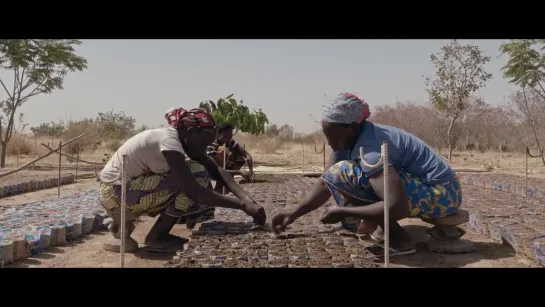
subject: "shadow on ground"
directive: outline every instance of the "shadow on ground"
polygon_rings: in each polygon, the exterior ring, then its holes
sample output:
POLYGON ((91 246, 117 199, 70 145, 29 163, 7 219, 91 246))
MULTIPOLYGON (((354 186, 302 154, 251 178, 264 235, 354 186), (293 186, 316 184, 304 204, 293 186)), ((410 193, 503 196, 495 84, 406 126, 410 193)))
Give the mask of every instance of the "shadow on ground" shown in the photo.
MULTIPOLYGON (((51 247, 39 254, 33 255, 26 259, 19 261, 13 263, 7 266, 7 268, 28 268, 37 267, 43 265, 41 260, 45 260, 55 258, 56 255, 61 254, 65 254, 64 250, 58 247, 51 247)), ((62 248, 78 246, 79 245, 84 244, 89 240, 95 237, 106 233, 106 231, 100 231, 84 237, 79 238, 76 240, 68 242, 65 245, 61 246, 62 248)))
POLYGON ((449 267, 464 267, 478 262, 484 260, 497 260, 514 257, 516 253, 510 246, 497 243, 474 242, 475 248, 475 252, 464 254, 441 254, 432 252, 426 249, 424 241, 430 237, 426 233, 429 227, 418 225, 408 225, 404 227, 410 234, 417 244, 417 253, 412 255, 408 255, 396 257, 391 257, 390 263, 406 266, 413 267, 440 268, 449 267))

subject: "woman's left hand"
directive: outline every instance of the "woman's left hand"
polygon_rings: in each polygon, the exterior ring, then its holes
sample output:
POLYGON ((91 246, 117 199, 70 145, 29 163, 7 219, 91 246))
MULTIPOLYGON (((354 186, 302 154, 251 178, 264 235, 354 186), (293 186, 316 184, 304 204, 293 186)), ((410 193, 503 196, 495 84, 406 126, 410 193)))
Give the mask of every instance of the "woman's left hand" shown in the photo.
POLYGON ((255 203, 253 204, 258 204, 257 201, 255 201, 245 190, 245 193, 246 195, 240 199, 246 202, 255 203))
POLYGON ((320 221, 325 224, 334 224, 342 221, 346 217, 345 212, 344 212, 342 207, 334 206, 327 208, 326 210, 322 216, 321 215, 320 221))

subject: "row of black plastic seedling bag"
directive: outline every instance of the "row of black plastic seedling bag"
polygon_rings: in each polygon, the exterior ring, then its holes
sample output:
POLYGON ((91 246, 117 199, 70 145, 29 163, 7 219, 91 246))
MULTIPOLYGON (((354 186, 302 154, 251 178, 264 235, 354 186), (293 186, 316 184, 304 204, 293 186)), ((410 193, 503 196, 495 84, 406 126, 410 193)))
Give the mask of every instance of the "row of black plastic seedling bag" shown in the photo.
POLYGON ((501 182, 489 180, 482 179, 478 179, 465 176, 460 176, 461 181, 463 184, 472 185, 480 187, 491 190, 500 191, 515 194, 522 195, 526 195, 533 198, 544 198, 545 194, 545 190, 533 187, 527 187, 527 194, 525 193, 525 189, 524 185, 518 185, 501 182))
MULTIPOLYGON (((15 195, 21 194, 33 191, 55 187, 59 185, 59 177, 49 178, 41 180, 31 181, 16 184, 0 186, 0 198, 15 195)), ((72 174, 68 174, 60 177, 60 184, 63 185, 74 183, 75 176, 72 174)))

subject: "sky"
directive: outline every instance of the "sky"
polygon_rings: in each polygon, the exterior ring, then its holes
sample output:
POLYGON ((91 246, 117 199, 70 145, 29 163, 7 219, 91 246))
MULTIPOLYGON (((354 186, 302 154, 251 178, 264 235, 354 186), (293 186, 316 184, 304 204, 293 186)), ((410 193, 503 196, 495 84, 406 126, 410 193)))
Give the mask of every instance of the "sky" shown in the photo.
MULTIPOLYGON (((98 112, 122 110, 135 118, 138 126, 144 125, 155 127, 166 124, 163 117, 168 108, 182 106, 186 108, 198 107, 199 102, 233 94, 251 108, 262 109, 267 115, 271 123, 292 125, 296 131, 311 132, 317 128, 315 120, 320 117, 321 107, 326 101, 325 94, 330 98, 343 91, 356 93, 369 103, 372 111, 374 106, 406 101, 425 103, 427 99, 424 82, 424 76, 433 76, 434 68, 430 63, 430 54, 438 52, 448 40, 405 40, 84 40, 77 52, 88 60, 88 70, 68 74, 65 79, 64 90, 33 97, 21 109, 30 128, 43 122, 78 119, 96 116, 98 112)), ((486 68, 494 77, 480 93, 489 104, 500 104, 516 88, 502 78, 500 68, 506 64, 506 58, 499 58, 499 47, 504 40, 463 40, 459 42, 479 45, 492 59, 486 68)), ((0 70, 0 78, 10 80, 10 75, 0 70)), ((0 91, 0 100, 7 96, 0 91)))

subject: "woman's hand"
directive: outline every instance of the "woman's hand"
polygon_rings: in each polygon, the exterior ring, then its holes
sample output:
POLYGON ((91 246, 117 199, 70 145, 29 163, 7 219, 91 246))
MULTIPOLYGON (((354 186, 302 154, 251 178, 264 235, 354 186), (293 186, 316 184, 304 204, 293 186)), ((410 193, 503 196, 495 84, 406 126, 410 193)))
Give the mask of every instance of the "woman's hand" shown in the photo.
POLYGON ((266 221, 266 214, 264 208, 258 204, 250 198, 249 200, 245 199, 243 201, 243 208, 242 208, 245 213, 250 216, 253 217, 253 223, 257 225, 264 226, 266 221))
POLYGON ((287 226, 293 223, 296 219, 293 213, 291 212, 281 212, 272 217, 271 222, 271 230, 276 234, 277 234, 285 230, 287 226))
POLYGON ((326 210, 320 219, 321 222, 325 224, 333 224, 343 221, 346 216, 346 214, 343 207, 335 206, 333 206, 326 209, 326 210))

